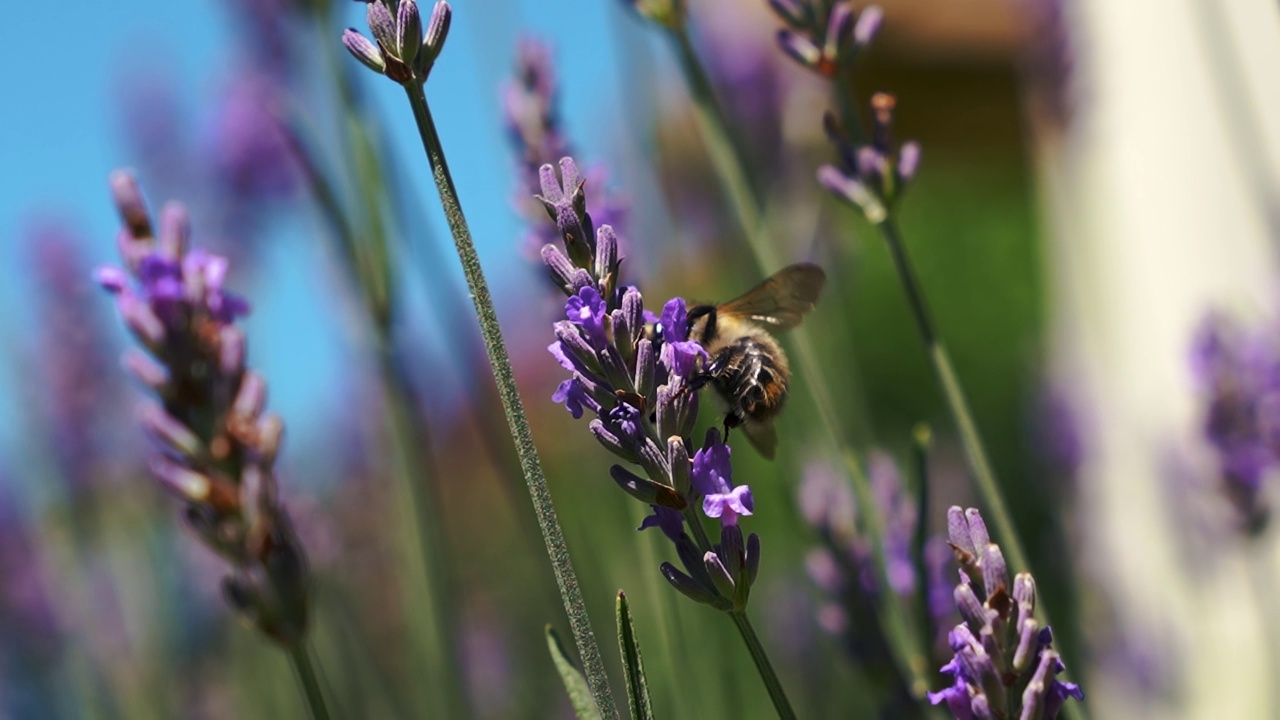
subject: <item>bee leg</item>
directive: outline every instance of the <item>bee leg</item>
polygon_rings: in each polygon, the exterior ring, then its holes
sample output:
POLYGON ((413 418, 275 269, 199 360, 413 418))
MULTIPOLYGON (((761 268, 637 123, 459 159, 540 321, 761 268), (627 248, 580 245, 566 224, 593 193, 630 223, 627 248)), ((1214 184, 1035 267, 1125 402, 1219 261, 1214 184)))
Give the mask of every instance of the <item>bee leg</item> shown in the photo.
POLYGON ((723 423, 723 428, 724 442, 727 443, 732 428, 740 427, 746 420, 738 410, 732 410, 726 414, 723 423))

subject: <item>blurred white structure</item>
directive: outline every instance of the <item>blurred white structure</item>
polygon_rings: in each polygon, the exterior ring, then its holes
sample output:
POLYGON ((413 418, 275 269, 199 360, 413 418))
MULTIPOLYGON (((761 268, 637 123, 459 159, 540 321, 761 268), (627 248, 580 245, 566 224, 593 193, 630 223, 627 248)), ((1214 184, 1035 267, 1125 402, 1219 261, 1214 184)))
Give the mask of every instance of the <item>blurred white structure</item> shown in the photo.
POLYGON ((1280 620, 1280 597, 1266 592, 1268 579, 1280 577, 1280 517, 1274 517, 1260 548, 1230 541, 1203 555, 1187 553, 1189 530, 1171 510, 1170 494, 1190 491, 1170 473, 1174 453, 1203 462, 1199 409, 1187 358, 1194 330, 1211 307, 1249 319, 1273 310, 1280 293, 1274 252, 1280 241, 1264 200, 1280 206, 1280 9, 1273 0, 1082 0, 1066 9, 1075 53, 1075 115, 1065 133, 1044 132, 1038 144, 1045 210, 1052 240, 1047 256, 1054 295, 1054 356, 1060 364, 1059 379, 1081 402, 1087 457, 1082 472, 1079 539, 1086 558, 1085 614, 1094 646, 1123 627, 1156 665, 1174 673, 1172 694, 1158 701, 1143 694, 1132 676, 1096 662, 1083 683, 1096 717, 1280 718, 1280 666, 1272 650, 1280 620))

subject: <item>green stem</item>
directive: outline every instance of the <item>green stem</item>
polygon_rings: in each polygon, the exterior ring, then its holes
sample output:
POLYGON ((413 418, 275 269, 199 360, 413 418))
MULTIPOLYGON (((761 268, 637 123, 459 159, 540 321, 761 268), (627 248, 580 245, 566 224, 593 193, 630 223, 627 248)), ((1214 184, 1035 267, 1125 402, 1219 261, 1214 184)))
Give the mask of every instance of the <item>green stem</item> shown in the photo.
POLYGON ((748 617, 745 612, 730 612, 729 614, 738 630, 767 689, 774 706, 782 720, 794 720, 796 716, 767 655, 748 617))
POLYGON ((316 670, 304 641, 300 641, 288 648, 289 656, 308 706, 312 720, 329 720, 330 716, 325 702, 316 670))
POLYGON ((1000 539, 1011 570, 1016 573, 1030 570, 1027 558, 989 462, 984 445, 947 350, 938 334, 915 269, 911 262, 897 227, 891 217, 877 225, 887 244, 909 304, 913 318, 920 333, 949 411, 957 427, 968 465, 1000 539))
POLYGON ((520 462, 553 568, 592 695, 603 717, 618 718, 618 712, 610 689, 601 654, 590 625, 584 602, 541 466, 528 421, 520 398, 494 306, 473 241, 468 228, 423 89, 415 83, 405 87, 473 301, 485 346, 520 462))

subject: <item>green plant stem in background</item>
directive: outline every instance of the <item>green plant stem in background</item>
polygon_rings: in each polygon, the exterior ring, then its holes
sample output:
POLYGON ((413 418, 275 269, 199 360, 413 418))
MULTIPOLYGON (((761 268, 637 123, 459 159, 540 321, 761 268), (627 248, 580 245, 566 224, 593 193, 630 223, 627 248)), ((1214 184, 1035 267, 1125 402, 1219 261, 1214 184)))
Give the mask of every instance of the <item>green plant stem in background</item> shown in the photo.
POLYGON ((317 672, 304 641, 300 641, 288 648, 289 657, 298 679, 308 706, 312 720, 329 720, 330 716, 324 698, 317 672))
POLYGON ((410 84, 405 87, 473 301, 483 339, 520 462, 529 490, 592 695, 603 717, 618 718, 618 712, 610 689, 601 654, 590 624, 583 599, 543 473, 490 294, 477 253, 468 228, 423 89, 420 85, 410 84))
POLYGON ((745 644, 759 672, 777 712, 782 720, 795 720, 796 716, 767 655, 745 611, 729 613, 745 644))
POLYGON ((951 361, 950 356, 937 332, 919 280, 896 225, 891 217, 877 225, 885 240, 908 301, 914 321, 921 335, 948 408, 957 427, 967 462, 997 532, 1013 573, 1029 571, 1027 558, 987 457, 984 445, 951 361))

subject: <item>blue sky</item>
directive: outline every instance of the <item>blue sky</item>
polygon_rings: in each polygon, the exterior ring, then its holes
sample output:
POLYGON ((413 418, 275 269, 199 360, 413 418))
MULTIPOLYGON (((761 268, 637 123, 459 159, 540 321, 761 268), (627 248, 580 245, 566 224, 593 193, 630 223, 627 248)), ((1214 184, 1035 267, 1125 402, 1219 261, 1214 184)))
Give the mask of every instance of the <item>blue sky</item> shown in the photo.
MULTIPOLYGON (((13 358, 28 345, 30 290, 21 268, 26 259, 19 239, 31 218, 54 216, 82 231, 91 263, 112 261, 117 221, 105 185, 111 169, 135 164, 122 140, 117 94, 132 72, 160 62, 169 76, 181 79, 181 101, 194 117, 208 111, 221 75, 233 64, 228 54, 229 21, 217 0, 179 2, 69 0, 61 3, 28 3, 6 39, 8 62, 0 64, 0 199, 0 263, 8 271, 0 289, 0 337, 6 361, 0 368, 0 455, 22 439, 13 358)), ((612 150, 627 121, 624 101, 634 91, 618 92, 624 75, 617 53, 643 51, 649 34, 620 2, 569 0, 561 2, 458 0, 448 44, 426 87, 463 202, 500 304, 515 280, 525 275, 525 260, 511 250, 520 236, 520 223, 509 208, 513 169, 499 115, 498 89, 511 68, 516 38, 529 33, 550 41, 555 49, 565 122, 581 154, 594 161, 617 162, 612 150)), ((270 293, 258 292, 249 329, 255 364, 266 372, 273 391, 272 406, 285 415, 294 436, 315 430, 316 403, 325 401, 315 389, 329 387, 342 370, 341 331, 324 302, 327 277, 314 258, 295 253, 305 238, 292 237, 277 244, 256 274, 274 279, 270 293)), ((392 145, 434 225, 429 235, 442 243, 449 238, 402 91, 369 73, 363 77, 392 134, 392 145)), ((348 25, 363 27, 363 4, 350 3, 348 25)), ((165 198, 164 188, 147 187, 154 203, 165 198)))

